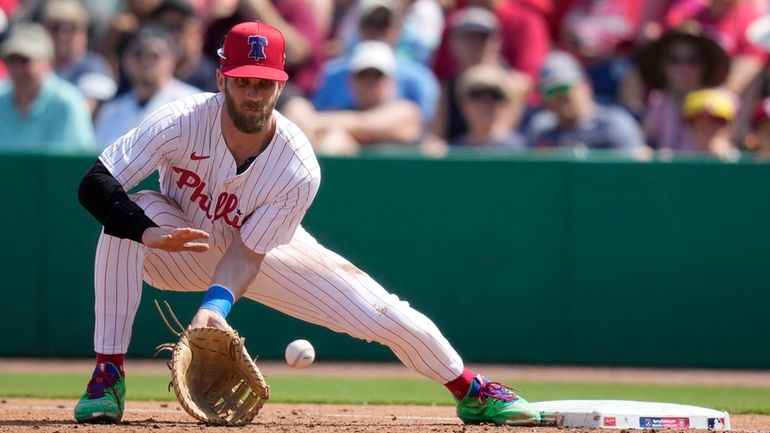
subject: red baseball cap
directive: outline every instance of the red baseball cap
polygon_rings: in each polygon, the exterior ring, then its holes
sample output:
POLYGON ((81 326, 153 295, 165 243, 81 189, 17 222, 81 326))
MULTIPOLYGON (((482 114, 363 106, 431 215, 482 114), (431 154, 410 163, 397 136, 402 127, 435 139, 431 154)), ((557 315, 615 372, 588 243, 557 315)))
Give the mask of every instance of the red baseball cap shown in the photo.
POLYGON ((258 21, 250 21, 238 24, 231 28, 225 37, 223 47, 217 51, 220 58, 220 66, 224 75, 230 77, 255 78, 285 82, 288 78, 288 74, 284 71, 285 59, 285 41, 281 32, 274 27, 258 21))

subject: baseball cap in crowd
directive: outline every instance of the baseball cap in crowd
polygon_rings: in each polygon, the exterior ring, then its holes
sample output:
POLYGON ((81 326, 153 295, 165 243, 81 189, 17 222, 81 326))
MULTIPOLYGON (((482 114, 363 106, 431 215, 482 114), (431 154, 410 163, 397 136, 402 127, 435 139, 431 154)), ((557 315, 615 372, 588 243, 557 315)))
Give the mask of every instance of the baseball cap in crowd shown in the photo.
POLYGON ((484 8, 478 7, 467 7, 458 11, 452 18, 450 27, 452 32, 456 34, 471 33, 471 32, 489 34, 496 33, 499 28, 499 22, 496 16, 490 11, 484 8))
POLYGON ((176 54, 178 47, 173 37, 165 27, 155 23, 144 25, 134 32, 129 35, 121 52, 121 55, 128 53, 134 53, 143 51, 149 42, 154 40, 161 41, 169 52, 176 54))
POLYGON ((162 0, 158 7, 152 12, 152 16, 156 17, 166 12, 171 11, 176 12, 186 17, 190 17, 195 16, 195 10, 190 2, 186 0, 162 0))
POLYGON ((259 21, 251 21, 238 24, 231 28, 225 37, 223 47, 218 50, 221 70, 225 76, 232 77, 255 78, 278 81, 288 81, 288 74, 284 71, 285 61, 285 41, 281 32, 275 28, 259 21))
POLYGON ((513 90, 511 86, 509 74, 500 66, 488 64, 479 64, 470 68, 460 76, 455 87, 457 95, 459 99, 472 99, 479 96, 485 95, 489 96, 498 101, 509 100, 512 98, 513 90))
POLYGON ((392 48, 387 43, 373 40, 365 40, 357 43, 353 50, 348 68, 350 72, 354 74, 367 69, 375 69, 380 71, 385 75, 392 75, 395 69, 396 59, 392 48))
POLYGON ((720 89, 707 88, 691 92, 686 95, 683 106, 683 114, 686 120, 692 120, 701 116, 708 116, 729 122, 734 119, 737 111, 737 104, 736 99, 732 94, 727 91, 720 89))
POLYGON ((548 97, 570 88, 584 81, 585 79, 585 74, 582 67, 572 55, 562 51, 552 51, 547 56, 540 72, 539 83, 540 90, 544 96, 548 97))
POLYGON ((5 58, 15 54, 32 60, 49 59, 53 58, 53 43, 51 38, 45 28, 38 23, 16 23, 11 27, 5 40, 0 48, 0 55, 5 58))
POLYGON ((43 8, 41 16, 44 23, 53 22, 61 22, 74 23, 82 27, 88 26, 89 20, 89 15, 87 11, 80 1, 76 0, 57 0, 46 2, 43 8))
POLYGON ((357 11, 359 18, 363 18, 370 14, 376 10, 382 8, 387 10, 392 14, 398 13, 398 6, 395 0, 359 0, 357 6, 357 11))

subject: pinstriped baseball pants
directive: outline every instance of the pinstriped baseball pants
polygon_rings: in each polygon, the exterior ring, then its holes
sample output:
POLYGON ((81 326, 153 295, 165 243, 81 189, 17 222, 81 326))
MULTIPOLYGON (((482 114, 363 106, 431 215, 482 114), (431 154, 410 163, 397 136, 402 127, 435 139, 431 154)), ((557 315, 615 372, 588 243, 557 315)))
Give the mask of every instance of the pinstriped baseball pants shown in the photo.
MULTIPOLYGON (((243 296, 296 318, 365 340, 378 342, 390 348, 408 368, 440 383, 446 383, 458 377, 463 371, 463 361, 432 321, 384 289, 368 275, 340 256, 325 248, 300 226, 290 243, 273 249, 265 257, 258 275, 243 296)), ((96 352, 105 354, 126 353, 131 339, 131 332, 142 291, 142 280, 161 290, 203 292, 210 286, 214 270, 224 253, 223 246, 214 246, 206 253, 176 252, 172 253, 148 248, 134 241, 116 238, 102 233, 97 246, 95 265, 95 319, 94 346, 96 352)), ((176 205, 158 193, 146 191, 132 197, 160 227, 189 227, 190 223, 176 205)))

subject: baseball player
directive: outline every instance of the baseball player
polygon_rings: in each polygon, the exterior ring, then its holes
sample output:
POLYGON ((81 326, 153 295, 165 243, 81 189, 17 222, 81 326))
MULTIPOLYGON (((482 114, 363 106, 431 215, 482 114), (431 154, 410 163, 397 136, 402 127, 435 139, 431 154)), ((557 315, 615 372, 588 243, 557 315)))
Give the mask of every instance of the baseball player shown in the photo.
POLYGON ((189 326, 228 328, 226 318, 233 304, 244 296, 292 316, 340 332, 388 346, 408 368, 446 386, 457 400, 457 414, 464 422, 537 423, 542 416, 508 388, 464 368, 462 360, 431 320, 382 288, 375 280, 340 256, 326 249, 301 227, 300 222, 319 189, 320 171, 311 144, 299 128, 273 109, 288 77, 284 69, 284 35, 265 23, 254 21, 238 24, 229 31, 221 49, 217 81, 220 93, 202 93, 165 105, 107 148, 80 182, 79 201, 104 227, 97 244, 95 264, 95 333, 96 369, 74 411, 77 422, 119 422, 123 414, 126 376, 123 365, 141 295, 142 280, 162 290, 204 292, 202 303, 189 326), (143 191, 133 195, 125 193, 156 169, 159 173, 161 192, 143 191))

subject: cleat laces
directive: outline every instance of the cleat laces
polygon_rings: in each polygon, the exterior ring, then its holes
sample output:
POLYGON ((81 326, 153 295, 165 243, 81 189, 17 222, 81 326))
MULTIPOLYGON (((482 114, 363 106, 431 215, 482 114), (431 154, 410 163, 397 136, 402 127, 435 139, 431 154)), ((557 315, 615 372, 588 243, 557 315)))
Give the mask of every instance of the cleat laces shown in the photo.
POLYGON ((104 371, 100 371, 96 376, 92 377, 87 386, 86 394, 88 399, 97 399, 102 397, 105 395, 107 388, 112 388, 116 381, 114 375, 104 371))
POLYGON ((485 405, 487 398, 491 398, 497 400, 505 402, 512 402, 520 399, 517 395, 513 393, 509 387, 497 382, 488 382, 483 384, 482 384, 477 397, 480 405, 485 405))

